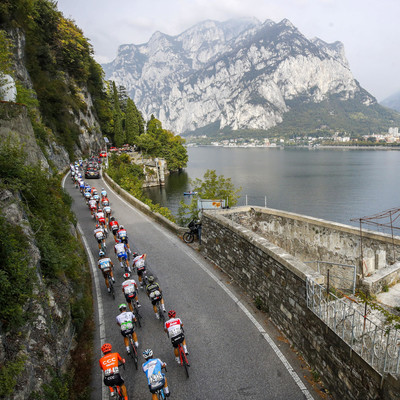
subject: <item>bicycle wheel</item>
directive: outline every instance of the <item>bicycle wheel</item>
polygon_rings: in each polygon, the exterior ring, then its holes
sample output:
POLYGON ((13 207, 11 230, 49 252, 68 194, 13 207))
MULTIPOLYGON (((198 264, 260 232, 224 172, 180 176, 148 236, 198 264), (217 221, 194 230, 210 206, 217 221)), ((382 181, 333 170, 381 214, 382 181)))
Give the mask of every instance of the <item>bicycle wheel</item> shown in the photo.
POLYGON ((131 353, 132 358, 133 358, 136 370, 138 370, 138 355, 135 344, 133 342, 133 338, 131 334, 129 337, 129 338, 131 353))
POLYGON ((164 326, 165 318, 165 317, 160 305, 160 303, 158 307, 158 308, 160 320, 164 326))
POLYGON ((189 369, 189 364, 185 353, 183 349, 182 345, 179 345, 179 349, 180 357, 182 363, 185 369, 186 375, 188 379, 189 377, 189 372, 188 367, 189 369))
POLYGON ((110 292, 111 294, 114 300, 115 300, 115 291, 112 280, 111 281, 111 277, 109 278, 110 292))
POLYGON ((185 232, 183 235, 183 240, 187 243, 192 243, 194 240, 194 235, 190 232, 185 232))
POLYGON ((142 315, 141 317, 138 307, 137 309, 137 305, 134 305, 134 312, 137 322, 138 326, 141 327, 141 323, 142 315))

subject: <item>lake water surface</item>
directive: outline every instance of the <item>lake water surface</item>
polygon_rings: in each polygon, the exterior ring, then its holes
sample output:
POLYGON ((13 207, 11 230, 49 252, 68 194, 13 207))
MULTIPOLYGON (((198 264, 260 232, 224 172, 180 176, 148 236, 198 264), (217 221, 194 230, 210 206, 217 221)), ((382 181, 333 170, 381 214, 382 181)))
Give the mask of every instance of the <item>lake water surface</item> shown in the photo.
POLYGON ((172 174, 168 179, 165 187, 148 189, 146 193, 153 200, 171 209, 176 214, 180 200, 184 199, 183 192, 191 189, 189 179, 202 178, 207 169, 213 169, 220 175, 231 178, 235 186, 242 187, 241 197, 238 205, 244 205, 247 201, 249 205, 265 206, 265 196, 269 207, 356 226, 358 222, 350 222, 350 218, 358 218, 378 213, 390 208, 400 207, 400 151, 394 150, 311 149, 301 148, 288 149, 272 148, 229 148, 205 146, 188 148, 189 161, 186 170, 179 174, 172 174))

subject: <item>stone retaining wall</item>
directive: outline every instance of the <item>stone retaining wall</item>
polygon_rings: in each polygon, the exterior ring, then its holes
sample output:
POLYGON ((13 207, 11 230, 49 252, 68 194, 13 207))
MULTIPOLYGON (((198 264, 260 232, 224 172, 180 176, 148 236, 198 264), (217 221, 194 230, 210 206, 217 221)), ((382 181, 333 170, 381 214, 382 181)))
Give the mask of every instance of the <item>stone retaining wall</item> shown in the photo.
MULTIPOLYGON (((362 277, 361 247, 360 230, 351 226, 283 211, 258 207, 239 207, 225 216, 276 244, 301 261, 313 261, 317 260, 356 266, 358 277, 362 277)), ((379 270, 382 280, 374 285, 367 284, 363 286, 367 292, 375 293, 382 289, 383 285, 396 283, 399 273, 399 268, 391 268, 400 254, 400 238, 377 232, 363 230, 362 236, 363 268, 365 277, 370 276, 379 270)), ((335 271, 344 278, 339 287, 352 286, 353 269, 341 268, 337 267, 335 271)), ((330 266, 331 273, 334 267, 330 266)), ((360 279, 358 284, 363 285, 360 279)))
POLYGON ((320 283, 324 278, 305 264, 259 235, 233 221, 232 214, 237 211, 225 210, 227 211, 204 211, 202 219, 202 253, 221 268, 261 306, 267 311, 272 320, 285 335, 302 354, 306 360, 320 375, 323 381, 335 398, 356 400, 361 399, 400 399, 400 382, 391 375, 383 377, 353 351, 314 314, 306 306, 306 278, 309 277, 320 283))

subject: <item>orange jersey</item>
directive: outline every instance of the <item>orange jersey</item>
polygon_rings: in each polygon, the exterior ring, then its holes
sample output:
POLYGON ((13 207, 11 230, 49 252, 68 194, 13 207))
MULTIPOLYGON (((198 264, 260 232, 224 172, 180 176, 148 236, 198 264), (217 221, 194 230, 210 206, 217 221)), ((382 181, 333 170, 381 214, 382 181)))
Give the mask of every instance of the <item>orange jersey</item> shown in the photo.
POLYGON ((109 369, 113 370, 114 367, 118 367, 119 363, 119 361, 123 360, 119 354, 120 353, 110 353, 105 355, 99 360, 100 368, 104 371, 105 371, 109 369))

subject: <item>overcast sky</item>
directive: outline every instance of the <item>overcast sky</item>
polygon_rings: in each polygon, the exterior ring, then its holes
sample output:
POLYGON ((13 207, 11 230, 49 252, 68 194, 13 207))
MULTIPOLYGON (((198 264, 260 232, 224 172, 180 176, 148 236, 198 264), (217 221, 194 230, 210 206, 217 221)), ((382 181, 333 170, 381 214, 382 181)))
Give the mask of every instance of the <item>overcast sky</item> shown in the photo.
POLYGON ((380 101, 394 93, 400 91, 400 0, 117 0, 58 0, 58 7, 65 17, 73 19, 82 30, 94 47, 96 60, 101 63, 111 61, 115 58, 119 45, 127 43, 139 44, 147 42, 153 33, 158 31, 171 35, 176 35, 199 22, 208 19, 222 21, 239 17, 255 17, 263 23, 267 18, 277 22, 287 17, 307 38, 318 37, 327 42, 341 41, 344 45, 347 58, 354 76, 362 86, 380 101))

